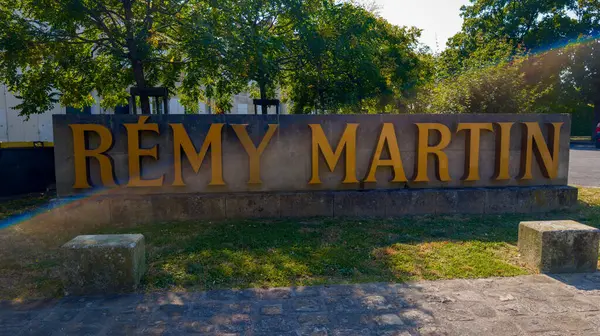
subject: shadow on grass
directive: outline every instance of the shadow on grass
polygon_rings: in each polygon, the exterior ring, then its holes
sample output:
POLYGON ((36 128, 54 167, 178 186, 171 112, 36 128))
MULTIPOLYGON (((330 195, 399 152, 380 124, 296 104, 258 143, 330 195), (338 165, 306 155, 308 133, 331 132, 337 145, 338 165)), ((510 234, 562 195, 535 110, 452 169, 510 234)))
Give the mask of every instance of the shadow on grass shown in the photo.
MULTIPOLYGON (((121 233, 143 233, 147 239, 150 268, 145 283, 148 290, 169 288, 198 290, 221 288, 269 287, 334 283, 399 282, 424 279, 474 278, 496 276, 511 276, 531 273, 519 263, 516 245, 519 222, 525 220, 556 219, 570 218, 579 212, 570 212, 528 215, 446 216, 420 216, 392 219, 326 219, 254 220, 211 222, 165 222, 134 228, 117 230, 121 233)), ((116 232, 108 228, 104 233, 116 232)))
POLYGON ((519 222, 527 220, 572 219, 593 226, 600 224, 600 189, 580 189, 580 204, 570 211, 543 214, 420 216, 389 219, 346 219, 314 218, 310 219, 167 222, 142 225, 127 228, 109 227, 91 227, 69 222, 61 228, 46 223, 43 216, 0 230, 0 298, 60 296, 61 255, 59 247, 74 236, 81 234, 110 233, 140 233, 146 236, 149 269, 144 281, 147 290, 179 289, 184 290, 203 290, 231 288, 295 286, 339 283, 398 282, 425 279, 474 278, 497 276, 511 276, 532 273, 519 263, 516 245, 519 222))

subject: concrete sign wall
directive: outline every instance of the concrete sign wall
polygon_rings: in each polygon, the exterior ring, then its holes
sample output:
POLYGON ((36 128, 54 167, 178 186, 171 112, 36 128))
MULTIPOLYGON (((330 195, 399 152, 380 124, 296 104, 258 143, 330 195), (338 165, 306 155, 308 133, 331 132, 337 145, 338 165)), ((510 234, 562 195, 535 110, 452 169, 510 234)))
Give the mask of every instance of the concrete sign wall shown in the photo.
POLYGON ((222 193, 264 191, 314 191, 418 188, 452 188, 566 185, 568 175, 570 115, 445 115, 292 115, 270 116, 214 115, 166 115, 162 116, 108 115, 54 115, 54 130, 57 188, 60 196, 74 195, 94 188, 111 187, 117 193, 222 193))

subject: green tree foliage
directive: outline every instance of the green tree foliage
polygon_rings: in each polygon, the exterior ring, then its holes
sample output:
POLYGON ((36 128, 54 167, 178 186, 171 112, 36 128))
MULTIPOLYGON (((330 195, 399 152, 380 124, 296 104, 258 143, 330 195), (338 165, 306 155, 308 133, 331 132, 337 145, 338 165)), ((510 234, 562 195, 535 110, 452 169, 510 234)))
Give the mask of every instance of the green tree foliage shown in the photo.
MULTIPOLYGON (((272 99, 276 90, 279 86, 284 73, 290 71, 289 67, 295 59, 302 56, 298 53, 298 44, 297 28, 310 12, 312 7, 317 6, 318 2, 295 0, 219 0, 214 3, 210 24, 219 40, 215 42, 219 47, 218 69, 222 78, 217 79, 217 83, 228 82, 232 89, 239 89, 251 83, 257 84, 260 99, 272 99)), ((267 106, 263 105, 262 110, 263 115, 267 113, 267 106)), ((195 58, 196 53, 190 51, 191 59, 195 58)), ((194 31, 190 31, 189 36, 195 36, 194 31)), ((192 41, 188 46, 198 45, 192 41)))
MULTIPOLYGON (((407 98, 414 93, 417 86, 432 75, 429 66, 434 59, 417 49, 418 29, 393 26, 361 5, 330 0, 0 0, 0 80, 23 100, 18 107, 23 115, 45 112, 58 103, 75 107, 89 106, 95 103, 92 92, 98 92, 103 108, 127 103, 130 87, 144 88, 162 86, 177 94, 188 112, 197 112, 198 100, 204 100, 218 112, 230 111, 232 95, 255 88, 261 99, 275 98, 276 93, 282 92, 298 114, 316 111, 332 113, 400 111, 406 109, 407 98)), ((144 114, 150 112, 148 96, 140 99, 144 114)))
POLYGON ((361 7, 348 3, 337 4, 333 2, 324 2, 323 6, 300 27, 299 35, 302 57, 296 58, 296 71, 290 72, 286 79, 286 92, 293 105, 291 110, 295 113, 309 113, 315 111, 322 113, 363 112, 393 110, 398 111, 404 107, 402 98, 405 93, 416 85, 419 79, 419 58, 415 50, 418 30, 394 26, 361 7))
POLYGON ((547 107, 543 102, 549 93, 548 87, 542 84, 537 85, 529 83, 523 70, 527 60, 519 59, 508 63, 504 62, 500 64, 477 69, 473 68, 466 70, 455 76, 441 79, 422 88, 417 96, 420 105, 415 108, 420 112, 437 113, 522 113, 543 112, 547 107))
POLYGON ((595 125, 600 121, 600 39, 593 39, 584 43, 569 46, 564 49, 565 57, 568 61, 563 74, 563 79, 561 101, 569 103, 573 105, 584 105, 593 106, 594 112, 594 122, 591 128, 594 129, 595 125))
MULTIPOLYGON (((10 90, 18 94, 22 102, 17 108, 25 115, 47 111, 57 102, 76 107, 89 106, 94 103, 91 94, 95 89, 102 98, 102 106, 107 107, 127 103, 127 87, 134 86, 145 89, 159 84, 173 89, 181 71, 181 54, 177 47, 178 41, 178 24, 191 8, 191 1, 139 0, 0 0, 0 81, 5 82, 10 90)), ((149 113, 148 97, 141 96, 141 104, 144 112, 149 113)))
MULTIPOLYGON (((459 70, 465 66, 464 62, 477 55, 478 51, 482 48, 490 50, 499 41, 506 41, 515 49, 532 50, 549 47, 561 41, 578 37, 581 32, 587 30, 587 24, 570 15, 573 10, 579 9, 579 0, 471 0, 471 5, 462 7, 461 14, 464 20, 462 30, 448 41, 448 50, 443 53, 442 57, 450 56, 444 60, 453 68, 459 70)), ((478 55, 491 56, 488 54, 482 54, 478 55)), ((489 61, 496 61, 492 57, 489 61)))
POLYGON ((231 96, 245 89, 248 83, 248 79, 240 75, 234 64, 236 60, 232 51, 232 41, 226 37, 230 30, 231 17, 212 2, 201 5, 197 4, 189 11, 189 16, 180 22, 180 33, 178 46, 185 56, 182 61, 185 64, 178 93, 181 102, 187 110, 196 113, 198 109, 198 102, 203 101, 208 105, 210 110, 219 113, 223 113, 232 109, 231 96))
POLYGON ((600 2, 592 0, 472 0, 470 5, 462 7, 462 14, 464 21, 462 31, 450 39, 445 50, 439 57, 437 65, 437 74, 442 84, 447 83, 442 78, 452 78, 470 73, 475 76, 474 69, 482 69, 482 77, 491 71, 485 67, 501 67, 510 71, 517 69, 523 84, 515 82, 514 90, 523 89, 521 96, 526 96, 532 92, 542 92, 542 96, 534 95, 536 104, 519 106, 519 111, 554 112, 571 112, 594 105, 596 113, 596 120, 600 120, 600 41, 598 37, 600 33, 600 2), (524 58, 517 67, 511 67, 510 62, 524 58))

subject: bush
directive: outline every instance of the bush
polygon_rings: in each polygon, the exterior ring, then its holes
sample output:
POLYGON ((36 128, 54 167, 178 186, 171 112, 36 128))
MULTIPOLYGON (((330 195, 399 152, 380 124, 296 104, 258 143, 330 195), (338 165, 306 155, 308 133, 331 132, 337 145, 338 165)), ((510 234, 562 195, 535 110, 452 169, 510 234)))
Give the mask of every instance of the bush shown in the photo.
POLYGON ((480 68, 473 68, 456 75, 441 79, 423 88, 417 95, 417 101, 414 106, 415 112, 440 113, 520 113, 547 112, 537 103, 551 91, 551 87, 546 84, 532 85, 527 83, 524 71, 523 73, 518 60, 513 62, 480 68))

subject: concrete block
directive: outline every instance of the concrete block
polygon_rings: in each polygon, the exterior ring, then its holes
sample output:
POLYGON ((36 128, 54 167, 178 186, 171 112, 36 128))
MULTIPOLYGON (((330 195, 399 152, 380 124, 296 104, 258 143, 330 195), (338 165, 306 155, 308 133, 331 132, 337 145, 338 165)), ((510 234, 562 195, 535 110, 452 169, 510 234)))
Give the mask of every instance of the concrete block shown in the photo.
POLYGON ((385 217, 391 217, 402 216, 411 214, 411 206, 412 190, 394 190, 386 192, 385 203, 385 217))
POLYGON ((448 189, 442 189, 438 191, 435 204, 435 214, 451 214, 458 213, 459 208, 459 204, 458 193, 456 190, 448 189))
POLYGON ((517 202, 515 192, 517 190, 510 188, 504 188, 502 189, 488 189, 486 193, 485 204, 485 213, 491 214, 514 213, 516 209, 516 204, 517 202))
POLYGON ((127 234, 123 235, 86 235, 77 237, 62 246, 65 255, 64 262, 64 276, 65 292, 69 295, 85 295, 127 292, 135 290, 139 284, 146 268, 144 235, 139 234, 127 234))
POLYGON ((319 216, 324 217, 333 217, 334 211, 333 213, 334 196, 330 193, 311 193, 304 192, 300 193, 280 194, 280 212, 281 217, 315 217, 319 216))
POLYGON ((334 217, 384 217, 386 213, 386 207, 384 199, 386 191, 348 191, 346 192, 338 192, 334 194, 334 217))
POLYGON ((566 273, 595 272, 597 268, 600 230, 569 220, 561 221, 543 221, 521 222, 519 226, 518 245, 522 260, 528 265, 544 273, 566 273))
POLYGON ((531 212, 545 212, 553 210, 558 208, 559 203, 558 194, 555 189, 543 188, 534 188, 533 193, 531 198, 532 204, 531 212))
POLYGON ((278 194, 266 193, 258 193, 254 194, 232 194, 227 196, 226 201, 226 210, 227 218, 275 218, 280 216, 279 208, 280 202, 278 194))
POLYGON ((202 195, 196 194, 183 197, 187 197, 186 204, 187 204, 189 219, 199 219, 203 220, 214 219, 223 219, 227 218, 226 207, 226 197, 218 195, 202 195))
POLYGON ((555 189, 557 194, 558 200, 558 208, 562 210, 570 208, 577 204, 578 196, 578 189, 573 187, 565 186, 561 187, 558 187, 555 189))
POLYGON ((469 214, 483 214, 485 211, 485 205, 487 193, 486 189, 474 188, 470 189, 460 189, 456 190, 457 197, 456 210, 454 213, 469 214))
POLYGON ((110 223, 116 225, 127 226, 155 221, 224 219, 229 218, 247 218, 310 217, 314 216, 333 217, 377 217, 428 214, 490 214, 545 212, 568 208, 577 203, 577 188, 561 186, 546 187, 465 188, 457 189, 394 189, 357 191, 353 190, 329 192, 316 191, 308 192, 284 192, 192 194, 184 193, 108 195, 97 198, 87 198, 73 202, 69 199, 61 200, 61 208, 41 217, 37 221, 57 222, 51 225, 63 227, 93 227, 110 223))
POLYGON ((111 223, 110 200, 92 197, 87 197, 85 198, 69 202, 64 205, 66 217, 66 227, 73 228, 92 228, 105 226, 111 223))
POLYGON ((166 195, 152 195, 151 198, 154 221, 182 221, 190 219, 187 201, 190 197, 189 195, 164 194, 166 195))
POLYGON ((126 226, 150 222, 154 219, 151 196, 125 195, 122 196, 118 196, 111 198, 110 208, 111 212, 111 220, 113 224, 122 225, 126 226))
POLYGON ((410 194, 411 194, 410 207, 410 213, 415 215, 420 214, 434 214, 436 210, 437 206, 437 202, 438 196, 439 191, 437 190, 421 189, 423 190, 412 190, 410 194))
MULTIPOLYGON (((532 187, 527 188, 508 188, 509 192, 513 193, 514 211, 516 213, 523 213, 542 212, 551 210, 555 209, 555 205, 556 204, 552 203, 542 209, 535 207, 535 193, 538 188, 532 187)), ((551 194, 553 190, 549 189, 551 194)))

